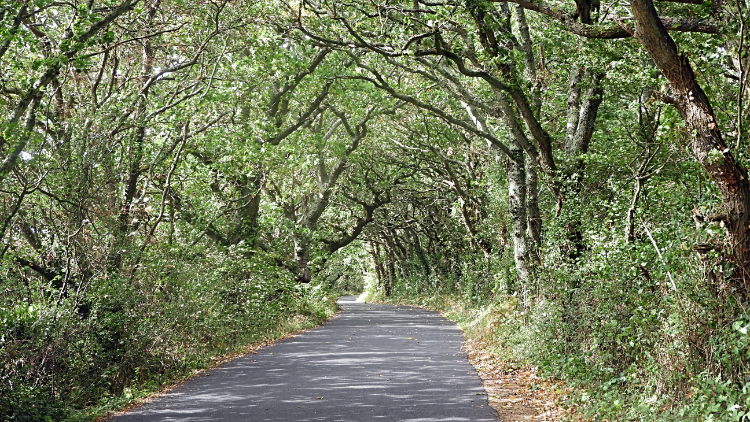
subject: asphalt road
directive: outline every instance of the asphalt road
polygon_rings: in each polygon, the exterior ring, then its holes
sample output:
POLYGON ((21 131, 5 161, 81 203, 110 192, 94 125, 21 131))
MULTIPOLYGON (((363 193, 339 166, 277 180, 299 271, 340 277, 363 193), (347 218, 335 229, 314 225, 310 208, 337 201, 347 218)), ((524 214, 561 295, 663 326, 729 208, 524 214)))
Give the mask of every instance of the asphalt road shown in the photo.
POLYGON ((409 307, 359 303, 354 302, 355 297, 343 297, 339 302, 344 311, 323 326, 264 348, 256 354, 247 355, 208 372, 148 404, 112 419, 117 422, 146 421, 383 421, 497 421, 496 412, 490 408, 480 379, 461 348, 463 335, 459 328, 436 313, 409 307))

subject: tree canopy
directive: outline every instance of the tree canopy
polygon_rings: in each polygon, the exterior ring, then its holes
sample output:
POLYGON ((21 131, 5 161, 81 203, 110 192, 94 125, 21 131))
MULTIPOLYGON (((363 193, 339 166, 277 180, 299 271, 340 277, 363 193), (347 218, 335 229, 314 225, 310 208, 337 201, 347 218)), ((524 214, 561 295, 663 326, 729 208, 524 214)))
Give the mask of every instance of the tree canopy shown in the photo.
MULTIPOLYGON (((271 0, 260 2, 139 0, 70 2, 1 0, 0 7, 0 261, 1 296, 0 411, 29 419, 66 414, 60 403, 79 409, 150 382, 160 383, 217 351, 232 349, 298 315, 323 315, 330 311, 327 295, 343 286, 368 284, 386 297, 449 294, 473 304, 516 303, 514 343, 519 354, 560 376, 595 378, 631 399, 631 407, 599 409, 604 418, 633 419, 659 411, 666 419, 747 415, 747 309, 750 278, 750 186, 747 172, 748 92, 747 4, 740 0, 527 1, 449 0, 271 0), (30 403, 47 403, 35 414, 21 411, 30 403), (717 392, 735 401, 719 404, 708 397, 717 392)), ((604 388, 597 397, 604 403, 613 397, 604 388)))

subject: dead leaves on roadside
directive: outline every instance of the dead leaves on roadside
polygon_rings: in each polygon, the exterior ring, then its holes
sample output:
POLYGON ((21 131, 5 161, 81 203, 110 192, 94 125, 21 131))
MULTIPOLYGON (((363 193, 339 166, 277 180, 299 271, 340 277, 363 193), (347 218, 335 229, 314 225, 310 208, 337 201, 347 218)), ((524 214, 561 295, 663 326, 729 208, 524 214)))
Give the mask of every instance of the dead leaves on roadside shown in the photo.
POLYGON ((477 370, 487 392, 490 406, 496 410, 500 419, 504 422, 556 422, 564 420, 578 420, 575 408, 564 408, 560 398, 570 393, 569 389, 561 383, 538 377, 536 368, 526 366, 519 368, 502 361, 499 357, 489 351, 486 344, 480 340, 466 341, 464 346, 470 361, 477 370))

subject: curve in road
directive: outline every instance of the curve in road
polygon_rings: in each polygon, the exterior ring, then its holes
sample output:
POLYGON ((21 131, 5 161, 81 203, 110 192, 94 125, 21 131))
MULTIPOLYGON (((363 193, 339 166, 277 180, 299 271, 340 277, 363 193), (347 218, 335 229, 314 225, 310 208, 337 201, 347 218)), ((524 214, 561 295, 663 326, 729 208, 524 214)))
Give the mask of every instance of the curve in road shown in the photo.
POLYGON ((437 313, 410 307, 355 302, 353 297, 344 297, 338 301, 344 311, 323 326, 266 347, 257 353, 244 356, 192 380, 148 404, 112 419, 117 422, 200 421, 404 421, 420 422, 461 421, 498 421, 495 411, 488 406, 486 394, 480 379, 461 348, 463 335, 460 329, 437 313))

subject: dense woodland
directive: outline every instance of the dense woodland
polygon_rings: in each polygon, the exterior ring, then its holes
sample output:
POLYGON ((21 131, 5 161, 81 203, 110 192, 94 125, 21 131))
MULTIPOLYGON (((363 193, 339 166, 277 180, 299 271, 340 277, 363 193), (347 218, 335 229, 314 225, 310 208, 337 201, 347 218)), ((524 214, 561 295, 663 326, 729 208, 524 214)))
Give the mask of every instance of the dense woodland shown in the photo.
POLYGON ((508 360, 535 367, 582 390, 577 403, 592 420, 747 420, 750 416, 750 315, 750 186, 747 169, 750 126, 748 4, 743 0, 461 0, 267 0, 263 2, 158 0, 0 0, 0 420, 84 420, 209 364, 214 359, 292 329, 319 323, 332 313, 335 293, 367 287, 382 298, 447 296, 487 314, 503 308, 490 332, 508 360))

